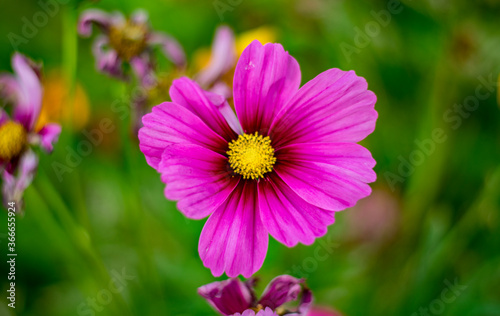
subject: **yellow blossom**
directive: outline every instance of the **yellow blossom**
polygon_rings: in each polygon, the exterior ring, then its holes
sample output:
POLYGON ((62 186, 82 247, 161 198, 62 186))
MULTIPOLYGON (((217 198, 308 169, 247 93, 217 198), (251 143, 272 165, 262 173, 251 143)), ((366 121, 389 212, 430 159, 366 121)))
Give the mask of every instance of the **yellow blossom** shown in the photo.
MULTIPOLYGON (((276 41, 276 32, 274 28, 266 26, 261 26, 261 27, 250 30, 242 33, 236 36, 235 45, 235 49, 238 57, 242 54, 243 50, 254 40, 259 40, 263 44, 274 42, 276 41)), ((203 48, 196 51, 193 60, 194 69, 198 71, 209 65, 211 57, 211 52, 209 48, 203 48)))
POLYGON ((263 44, 275 42, 277 37, 275 29, 271 27, 267 26, 261 26, 261 27, 247 31, 237 36, 236 41, 236 49, 238 57, 242 54, 243 50, 254 40, 258 40, 263 44))
POLYGON ((65 80, 60 71, 54 71, 44 78, 43 85, 44 89, 41 112, 36 126, 36 130, 40 129, 46 124, 52 122, 60 123, 63 122, 70 122, 70 116, 72 116, 71 125, 74 130, 81 130, 87 124, 89 117, 89 105, 88 98, 85 91, 81 85, 77 84, 75 94, 73 106, 69 104, 69 85, 65 80))

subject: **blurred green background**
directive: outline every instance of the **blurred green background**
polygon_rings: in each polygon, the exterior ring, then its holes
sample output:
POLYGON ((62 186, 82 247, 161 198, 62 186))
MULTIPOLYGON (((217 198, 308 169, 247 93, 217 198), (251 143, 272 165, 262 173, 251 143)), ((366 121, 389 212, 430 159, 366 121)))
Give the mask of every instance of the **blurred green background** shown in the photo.
MULTIPOLYGON (((197 252, 198 237, 205 222, 185 219, 163 195, 163 185, 155 171, 147 165, 135 139, 129 133, 128 101, 130 89, 123 83, 96 72, 91 51, 92 39, 79 39, 71 25, 82 10, 93 7, 130 13, 137 8, 148 10, 153 28, 173 34, 185 48, 189 64, 199 49, 209 48, 217 25, 229 24, 237 34, 262 26, 275 29, 278 41, 300 62, 304 83, 328 68, 352 69, 368 80, 370 90, 376 92, 379 117, 375 132, 361 143, 376 157, 378 178, 372 195, 354 208, 338 214, 327 235, 311 246, 288 248, 271 239, 267 258, 259 273, 261 290, 276 275, 287 273, 306 278, 317 305, 333 307, 346 315, 421 315, 426 308, 428 315, 500 315, 500 115, 497 80, 500 72, 500 0, 467 1, 405 1, 399 6, 394 1, 260 0, 229 1, 105 0, 98 2, 82 1, 76 10, 68 0, 59 9, 26 43, 20 43, 18 50, 43 64, 45 76, 59 72, 76 77, 88 102, 90 115, 79 129, 65 128, 52 156, 41 155, 38 173, 25 195, 25 216, 17 218, 17 301, 15 311, 6 307, 8 265, 4 259, 0 263, 0 315, 216 315, 207 303, 196 294, 197 287, 215 280, 208 269, 204 269, 197 252), (75 168, 58 179, 52 162, 67 163, 67 156, 87 139, 86 132, 95 130, 103 119, 112 120, 115 129, 78 161, 75 168), (126 273, 118 293, 111 292, 110 280, 126 273), (439 143, 431 140, 436 130, 443 135, 439 143), (215 6, 222 5, 228 10, 220 16, 215 6), (488 97, 477 99, 477 88, 488 97), (387 19, 388 5, 396 8, 387 19), (117 113, 112 104, 124 105, 117 113), (456 281, 460 286, 445 290, 456 281)), ((21 35, 24 22, 42 9, 38 0, 1 1, 0 6, 0 70, 11 71, 10 60, 14 50, 9 39, 10 32, 21 35)), ((6 254, 7 214, 0 212, 0 252, 6 254)))

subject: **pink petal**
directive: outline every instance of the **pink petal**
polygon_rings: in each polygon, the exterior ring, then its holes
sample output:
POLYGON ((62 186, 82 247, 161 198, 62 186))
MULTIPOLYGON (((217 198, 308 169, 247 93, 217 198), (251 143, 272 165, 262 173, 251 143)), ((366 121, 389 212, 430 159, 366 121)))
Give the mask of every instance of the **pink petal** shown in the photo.
POLYGON ((150 54, 144 53, 139 56, 133 57, 130 61, 130 65, 133 71, 139 80, 142 86, 147 88, 152 86, 155 84, 156 80, 154 72, 154 64, 150 59, 150 54))
POLYGON ((3 109, 4 108, 0 108, 0 126, 2 125, 9 120, 9 116, 8 115, 3 109))
MULTIPOLYGON (((226 99, 228 99, 232 98, 232 93, 233 93, 232 89, 228 84, 223 81, 216 81, 211 88, 207 90, 209 91, 222 96, 226 99)), ((236 114, 233 115, 236 117, 236 114)), ((239 120, 238 123, 239 125, 239 120)))
POLYGON ((206 217, 214 211, 223 203, 239 182, 239 177, 232 177, 227 167, 227 157, 213 151, 197 145, 185 144, 173 144, 167 146, 164 151, 162 157, 158 170, 162 175, 162 181, 167 184, 165 191, 165 195, 168 199, 178 201, 177 207, 186 217, 194 219, 200 219, 206 217))
POLYGON ((274 238, 289 247, 293 247, 299 242, 309 245, 313 243, 316 237, 324 235, 327 231, 327 226, 334 223, 334 212, 328 211, 315 206, 305 201, 300 197, 286 184, 276 174, 270 174, 265 181, 261 181, 258 186, 259 192, 259 203, 261 218, 265 227, 274 238))
POLYGON ((322 73, 304 85, 287 104, 285 108, 272 123, 271 137, 275 146, 280 147, 292 143, 319 142, 357 142, 363 139, 374 130, 377 117, 377 113, 374 109, 376 98, 375 94, 367 89, 366 79, 357 76, 353 71, 346 72, 338 69, 331 69, 322 73))
POLYGON ((233 68, 236 61, 236 52, 234 34, 230 27, 224 26, 220 26, 216 31, 215 37, 213 42, 209 65, 200 71, 196 77, 196 81, 205 88, 210 86, 221 76, 233 68))
POLYGON ((261 298, 259 302, 262 306, 272 308, 270 309, 275 309, 281 306, 286 303, 296 300, 302 291, 302 286, 303 280, 295 278, 291 276, 287 275, 282 275, 273 279, 268 285, 264 291, 261 298))
POLYGON ((229 142, 237 137, 235 133, 228 124, 221 112, 218 110, 217 106, 225 101, 222 97, 206 91, 202 90, 196 82, 186 77, 174 80, 170 89, 170 95, 173 102, 183 106, 196 115, 208 126, 214 131, 223 137, 229 142))
POLYGON ((207 148, 224 155, 227 149, 227 141, 211 129, 197 116, 183 106, 169 102, 165 102, 152 108, 152 112, 146 115, 142 118, 143 126, 139 131, 140 148, 146 158, 149 165, 157 169, 160 162, 163 151, 169 144, 180 143, 198 145, 207 148))
POLYGON ((93 23, 97 25, 104 30, 108 30, 113 22, 113 18, 107 13, 101 10, 95 9, 88 9, 83 12, 80 16, 78 23, 78 32, 81 36, 88 37, 92 34, 92 25, 93 23))
POLYGON ((295 144, 282 148, 275 153, 279 163, 275 167, 275 171, 292 190, 303 199, 309 203, 326 210, 338 211, 355 205, 358 200, 367 196, 371 193, 371 187, 365 183, 374 182, 377 176, 372 169, 375 163, 369 151, 357 144, 347 143, 310 143, 306 144, 295 144))
POLYGON ((208 219, 202 231, 198 251, 205 267, 210 268, 214 276, 221 276, 224 272, 232 278, 241 274, 248 278, 261 267, 266 255, 268 244, 268 234, 261 221, 258 210, 257 189, 254 181, 242 181, 228 198, 208 219))
POLYGON ((267 44, 263 47, 259 42, 255 40, 244 50, 238 62, 235 70, 233 91, 235 108, 239 119, 245 133, 252 133, 257 131, 261 134, 267 135, 269 128, 274 117, 283 107, 290 97, 296 93, 300 85, 301 75, 299 66, 296 60, 287 53, 280 44, 267 44))
POLYGON ((205 298, 216 310, 224 315, 233 315, 231 314, 242 312, 250 308, 253 302, 253 292, 245 283, 236 278, 218 282, 214 282, 201 287, 198 290, 198 294, 205 298))
POLYGON ((203 92, 207 97, 217 108, 233 131, 237 133, 238 135, 243 133, 240 123, 237 117, 235 112, 229 104, 227 100, 232 97, 232 91, 226 84, 222 82, 217 82, 210 90, 203 92))
POLYGON ((148 44, 155 45, 160 45, 163 53, 168 59, 178 67, 182 67, 186 64, 186 59, 184 51, 182 47, 176 39, 169 35, 165 33, 161 32, 152 32, 148 39, 148 44))
POLYGON ((307 288, 304 288, 303 290, 301 299, 298 308, 299 315, 308 315, 308 313, 312 305, 313 301, 313 296, 311 290, 307 288))
POLYGON ((130 19, 133 23, 138 24, 144 24, 148 23, 149 19, 148 12, 142 9, 137 9, 130 15, 130 19))
POLYGON ((21 157, 19 162, 17 174, 11 173, 6 170, 3 170, 2 178, 3 180, 2 187, 3 201, 6 206, 8 202, 16 202, 16 211, 22 212, 23 208, 23 195, 25 190, 31 183, 38 167, 38 156, 30 149, 25 151, 21 157))
POLYGON ((14 109, 13 118, 23 124, 28 131, 32 130, 38 118, 40 112, 42 99, 42 87, 40 81, 31 61, 19 53, 14 53, 12 60, 12 65, 17 78, 19 89, 16 105, 14 109))
POLYGON ((231 107, 228 102, 224 100, 224 102, 218 106, 218 109, 228 123, 232 130, 238 134, 243 134, 242 128, 238 119, 234 111, 231 107))
MULTIPOLYGON (((250 309, 247 310, 241 314, 239 313, 233 314, 233 316, 279 316, 279 314, 269 308, 265 308, 264 310, 261 310, 256 314, 254 310, 250 309)), ((288 315, 292 315, 294 314, 290 314, 288 315)))
MULTIPOLYGON (((20 92, 20 88, 19 83, 16 77, 13 75, 9 73, 0 73, 0 97, 9 101, 11 101, 15 102, 20 92)), ((1 109, 0 107, 0 111, 4 111, 1 109)))
POLYGON ((38 134, 41 138, 40 143, 41 147, 47 152, 51 153, 53 149, 53 145, 56 143, 61 132, 61 126, 58 124, 46 124, 38 133, 38 134))
POLYGON ((103 35, 99 35, 95 40, 92 47, 93 54, 95 58, 96 62, 96 67, 99 71, 109 75, 118 79, 126 81, 128 79, 124 72, 122 68, 122 61, 115 50, 108 48, 109 41, 107 37, 103 35))
POLYGON ((259 311, 256 315, 257 316, 279 316, 279 314, 268 307, 263 310, 259 311))

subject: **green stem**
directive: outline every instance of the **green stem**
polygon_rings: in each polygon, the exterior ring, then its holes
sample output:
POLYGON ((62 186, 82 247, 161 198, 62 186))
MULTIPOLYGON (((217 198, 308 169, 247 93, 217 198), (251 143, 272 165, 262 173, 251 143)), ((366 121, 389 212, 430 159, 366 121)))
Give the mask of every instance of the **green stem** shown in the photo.
MULTIPOLYGON (((65 233, 74 247, 83 258, 86 265, 94 276, 95 280, 103 288, 107 287, 111 279, 100 257, 94 252, 89 234, 85 229, 75 222, 70 212, 65 203, 61 198, 44 172, 40 171, 34 186, 50 209, 64 228, 65 233)), ((129 316, 130 312, 127 305, 121 296, 118 296, 118 301, 115 307, 121 309, 120 314, 129 316)))
POLYGON ((498 188, 500 185, 500 165, 486 180, 484 186, 471 206, 460 219, 446 235, 440 245, 435 248, 433 252, 429 255, 428 266, 432 268, 432 272, 439 273, 439 270, 444 268, 446 263, 452 261, 466 249, 472 234, 483 229, 485 224, 481 222, 481 213, 485 209, 489 209, 490 213, 496 211, 488 207, 488 205, 494 205, 494 202, 498 195, 498 188))
MULTIPOLYGON (((63 30, 62 43, 62 54, 64 73, 65 76, 68 81, 68 91, 69 101, 73 102, 75 93, 76 81, 75 83, 78 51, 77 30, 77 12, 75 8, 69 4, 63 7, 62 26, 63 30)), ((68 125, 71 125, 71 121, 69 122, 64 122, 68 125)), ((70 112, 74 109, 70 105, 70 112)), ((69 119, 72 119, 72 112, 69 119)))
MULTIPOLYGON (((138 146, 136 145, 137 139, 131 139, 131 129, 135 126, 133 109, 130 109, 130 115, 129 119, 121 120, 120 125, 120 132, 123 148, 123 157, 126 171, 124 181, 131 184, 124 187, 125 192, 124 196, 128 198, 126 211, 129 226, 134 228, 137 232, 137 236, 134 247, 142 259, 139 263, 143 266, 141 270, 145 273, 145 279, 153 281, 149 290, 158 297, 164 297, 164 295, 158 271, 154 263, 154 259, 149 242, 146 236, 149 236, 149 229, 147 220, 147 216, 138 194, 141 192, 141 178, 137 168, 138 162, 138 146)), ((166 312, 167 309, 162 298, 158 306, 166 312)))
MULTIPOLYGON (((62 39, 62 53, 64 76, 68 90, 67 99, 67 103, 69 114, 64 122, 65 132, 69 132, 69 142, 72 143, 74 137, 73 133, 74 129, 73 125, 74 121, 74 117, 76 85, 76 79, 78 52, 77 19, 78 21, 76 6, 70 3, 63 8, 62 23, 63 34, 62 39)), ((75 172, 69 175, 72 186, 72 200, 75 201, 75 209, 77 213, 78 221, 84 225, 89 230, 89 223, 84 201, 82 186, 79 173, 75 172)))

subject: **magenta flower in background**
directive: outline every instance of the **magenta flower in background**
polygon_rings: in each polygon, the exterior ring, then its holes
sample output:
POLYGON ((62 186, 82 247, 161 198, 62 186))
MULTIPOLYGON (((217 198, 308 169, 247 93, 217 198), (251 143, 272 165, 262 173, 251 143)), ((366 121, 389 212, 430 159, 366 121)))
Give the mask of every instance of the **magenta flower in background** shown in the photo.
POLYGON ((35 153, 31 150, 30 145, 40 146, 44 150, 50 153, 53 149, 53 145, 57 140, 62 128, 57 124, 47 124, 39 130, 34 130, 39 117, 42 101, 42 88, 38 74, 39 68, 31 61, 17 52, 12 59, 12 65, 15 75, 7 74, 0 74, 0 96, 13 106, 11 118, 4 109, 0 108, 0 170, 2 174, 2 190, 4 203, 11 202, 17 202, 17 210, 22 210, 22 196, 24 191, 30 184, 38 164, 38 159, 35 153))
POLYGON ((346 216, 347 239, 367 245, 377 247, 392 239, 396 235, 399 225, 400 206, 397 196, 389 192, 389 189, 373 189, 372 194, 358 203, 346 216))
POLYGON ((283 275, 277 277, 270 282, 264 291, 261 298, 257 301, 254 290, 255 279, 251 279, 243 282, 237 278, 234 278, 219 282, 214 282, 198 288, 198 293, 210 303, 217 311, 223 315, 244 316, 251 316, 256 315, 260 316, 283 315, 306 315, 312 302, 312 294, 309 289, 303 285, 303 280, 287 275, 283 275), (291 302, 297 301, 300 297, 297 308, 289 309, 285 306, 291 302))
POLYGON ((248 278, 261 267, 267 252, 269 234, 290 248, 299 242, 309 245, 318 237, 326 233, 328 225, 333 224, 335 212, 354 206, 358 200, 369 195, 371 190, 368 184, 377 178, 373 170, 375 162, 368 150, 357 144, 374 130, 377 114, 374 108, 376 97, 367 87, 366 80, 353 72, 329 69, 299 88, 301 77, 298 63, 278 44, 262 45, 254 40, 244 51, 237 64, 233 84, 233 96, 237 117, 229 106, 220 107, 227 102, 220 96, 203 90, 193 81, 187 78, 176 79, 170 89, 171 102, 166 102, 154 107, 152 112, 143 117, 144 127, 139 131, 140 148, 149 164, 160 173, 162 181, 166 183, 165 196, 169 199, 178 201, 177 207, 187 218, 200 219, 210 215, 200 236, 199 253, 204 264, 216 277, 225 273, 231 277, 241 274, 248 278), (225 109, 222 114, 217 108, 225 109))
POLYGON ((96 38, 93 45, 93 53, 96 59, 96 66, 98 70, 120 79, 127 79, 127 75, 123 72, 123 63, 128 61, 137 77, 142 81, 152 80, 153 76, 154 59, 152 47, 157 45, 161 46, 163 54, 177 67, 183 67, 185 64, 185 55, 181 46, 173 37, 162 32, 156 32, 151 30, 147 13, 142 10, 137 10, 127 19, 119 12, 114 12, 110 14, 96 9, 88 9, 81 14, 78 27, 79 34, 85 37, 89 37, 92 33, 92 24, 96 24, 100 28, 103 33, 96 38))

